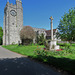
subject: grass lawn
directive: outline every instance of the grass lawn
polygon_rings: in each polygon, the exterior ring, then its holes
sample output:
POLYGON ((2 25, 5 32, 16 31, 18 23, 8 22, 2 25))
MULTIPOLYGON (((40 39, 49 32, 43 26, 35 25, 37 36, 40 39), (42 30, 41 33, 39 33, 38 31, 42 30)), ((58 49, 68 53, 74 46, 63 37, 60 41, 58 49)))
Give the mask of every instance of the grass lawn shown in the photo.
MULTIPOLYGON (((50 65, 52 65, 56 67, 57 68, 61 68, 59 69, 65 70, 73 74, 75 74, 75 44, 74 44, 69 48, 70 50, 69 51, 70 52, 65 55, 62 54, 66 54, 64 53, 68 51, 67 50, 60 51, 53 53, 55 52, 48 52, 47 56, 40 55, 36 55, 34 52, 37 48, 37 46, 34 45, 30 46, 21 46, 15 45, 1 46, 9 50, 19 53, 23 55, 30 56, 30 57, 38 60, 46 63, 50 65), (71 53, 70 51, 71 49, 71 53), (73 51, 73 52, 72 53, 72 51, 73 51), (58 54, 55 54, 56 53, 58 54)), ((44 46, 39 46, 39 47, 44 48, 44 46)), ((63 48, 65 47, 60 47, 63 48)))
MULTIPOLYGON (((1 46, 9 50, 19 53, 23 55, 30 56, 34 56, 34 50, 38 47, 33 45, 34 46, 24 46, 20 45, 22 46, 14 45, 10 45, 6 46, 1 46)), ((43 48, 45 47, 43 46, 38 46, 43 48)))

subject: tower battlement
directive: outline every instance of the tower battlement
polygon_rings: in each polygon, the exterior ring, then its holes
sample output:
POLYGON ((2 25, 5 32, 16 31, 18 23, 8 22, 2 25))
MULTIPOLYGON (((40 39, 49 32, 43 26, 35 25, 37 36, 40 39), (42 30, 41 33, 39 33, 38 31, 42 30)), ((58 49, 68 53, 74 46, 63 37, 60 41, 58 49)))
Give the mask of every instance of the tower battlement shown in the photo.
POLYGON ((16 0, 17 3, 17 1, 22 2, 21 0, 16 0))
POLYGON ((22 7, 22 1, 20 0, 16 0, 16 4, 10 3, 8 1, 5 7, 9 6, 12 7, 18 7, 18 6, 22 7))
POLYGON ((16 4, 13 5, 12 3, 8 5, 11 7, 16 8, 16 4))

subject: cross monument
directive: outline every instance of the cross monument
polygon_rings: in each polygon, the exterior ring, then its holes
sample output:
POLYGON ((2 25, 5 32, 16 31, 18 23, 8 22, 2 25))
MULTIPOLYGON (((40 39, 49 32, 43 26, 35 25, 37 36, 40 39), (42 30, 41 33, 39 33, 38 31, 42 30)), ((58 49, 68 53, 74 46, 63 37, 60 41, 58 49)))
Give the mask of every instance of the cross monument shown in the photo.
POLYGON ((48 49, 52 50, 56 50, 59 49, 59 46, 57 45, 56 44, 57 41, 53 39, 53 18, 52 15, 49 19, 51 20, 51 35, 50 48, 48 49))
POLYGON ((52 16, 50 17, 51 23, 51 40, 53 40, 53 20, 52 16))

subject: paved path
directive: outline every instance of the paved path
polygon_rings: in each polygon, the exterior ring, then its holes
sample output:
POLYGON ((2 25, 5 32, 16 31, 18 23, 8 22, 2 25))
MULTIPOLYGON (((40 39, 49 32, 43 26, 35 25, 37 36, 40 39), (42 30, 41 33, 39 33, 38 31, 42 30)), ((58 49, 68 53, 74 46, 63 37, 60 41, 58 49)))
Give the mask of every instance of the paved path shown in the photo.
POLYGON ((23 56, 18 54, 5 49, 6 48, 4 48, 0 46, 0 58, 13 58, 18 57, 18 58, 23 56))
POLYGON ((50 68, 41 64, 38 63, 30 60, 29 58, 23 57, 23 56, 18 54, 5 49, 0 46, 0 75, 62 75, 56 72, 50 68))

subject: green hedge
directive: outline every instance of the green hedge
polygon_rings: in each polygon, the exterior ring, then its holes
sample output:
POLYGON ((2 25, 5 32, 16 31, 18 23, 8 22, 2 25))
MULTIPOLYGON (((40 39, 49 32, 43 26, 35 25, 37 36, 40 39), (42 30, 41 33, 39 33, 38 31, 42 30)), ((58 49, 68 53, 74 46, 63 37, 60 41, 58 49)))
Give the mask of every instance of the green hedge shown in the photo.
POLYGON ((57 43, 57 45, 64 46, 70 46, 70 43, 57 43))

